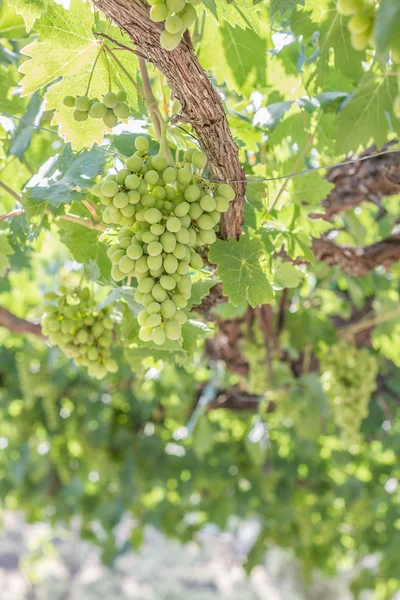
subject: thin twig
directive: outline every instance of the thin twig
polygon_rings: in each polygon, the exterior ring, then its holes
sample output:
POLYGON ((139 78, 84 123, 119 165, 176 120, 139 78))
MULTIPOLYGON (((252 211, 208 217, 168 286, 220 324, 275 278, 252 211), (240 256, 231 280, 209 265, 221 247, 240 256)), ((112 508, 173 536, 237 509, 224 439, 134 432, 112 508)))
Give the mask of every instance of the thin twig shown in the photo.
POLYGON ((0 222, 5 220, 19 215, 25 211, 22 209, 17 209, 15 210, 10 212, 4 215, 0 216, 0 222))
POLYGON ((95 208, 90 201, 83 201, 84 206, 87 208, 91 215, 94 221, 96 221, 98 220, 98 216, 95 208))
MULTIPOLYGON (((64 220, 78 224, 92 230, 104 231, 108 228, 104 224, 96 220, 94 220, 67 213, 63 215, 55 215, 50 211, 45 211, 46 214, 54 216, 57 219, 64 220)), ((4 215, 0 216, 0 222, 5 220, 19 215, 25 211, 22 209, 18 209, 8 213, 4 215)))
POLYGON ((140 57, 144 58, 148 61, 149 61, 148 57, 140 52, 114 39, 110 36, 106 34, 102 33, 99 33, 95 32, 94 34, 98 36, 102 37, 110 41, 115 44, 121 48, 126 50, 140 57))
POLYGON ((340 334, 342 338, 348 335, 353 335, 367 329, 383 323, 396 317, 400 317, 400 308, 394 310, 380 316, 378 315, 373 317, 369 319, 365 319, 360 322, 350 325, 342 330, 340 334))
POLYGON ((0 181, 0 187, 2 188, 15 199, 18 201, 20 200, 20 197, 18 193, 11 189, 8 185, 3 182, 0 181))
POLYGON ((110 55, 116 63, 121 69, 134 86, 141 98, 144 99, 144 93, 142 89, 137 83, 118 58, 110 48, 106 45, 104 45, 104 48, 110 55))

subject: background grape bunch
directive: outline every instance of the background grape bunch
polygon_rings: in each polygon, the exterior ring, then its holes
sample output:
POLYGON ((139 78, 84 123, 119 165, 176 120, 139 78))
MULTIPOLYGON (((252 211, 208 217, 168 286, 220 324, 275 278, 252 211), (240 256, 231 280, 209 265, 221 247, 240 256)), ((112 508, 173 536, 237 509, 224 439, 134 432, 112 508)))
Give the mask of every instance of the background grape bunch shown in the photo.
POLYGON ((117 93, 109 92, 105 94, 102 101, 97 98, 89 98, 87 95, 75 97, 71 96, 66 96, 63 101, 64 105, 75 109, 73 115, 75 121, 85 121, 90 117, 96 119, 102 119, 105 126, 111 128, 117 125, 119 121, 127 119, 130 115, 130 109, 126 101, 126 92, 122 90, 117 93))
POLYGON ((361 422, 368 414, 368 408, 372 393, 376 388, 376 378, 378 370, 378 360, 365 348, 360 349, 345 343, 340 343, 329 348, 321 357, 321 369, 323 386, 332 408, 334 421, 341 431, 343 443, 350 449, 359 445, 362 440, 360 429, 361 422))
POLYGON ((165 22, 165 28, 160 37, 161 46, 166 50, 171 51, 177 48, 186 29, 194 23, 197 17, 197 13, 194 7, 199 4, 201 0, 147 0, 151 6, 150 13, 150 19, 154 22, 165 22))
MULTIPOLYGON (((351 17, 347 25, 351 36, 351 44, 355 50, 365 50, 369 45, 374 46, 374 41, 373 30, 375 19, 376 4, 368 0, 338 0, 337 9, 341 15, 351 17)), ((400 49, 391 48, 391 58, 394 64, 397 65, 399 90, 400 90, 400 49)), ((395 116, 400 119, 400 92, 395 98, 393 106, 395 116)))
POLYGON ((50 343, 59 347, 67 357, 73 359, 76 364, 87 367, 89 375, 98 379, 104 378, 108 372, 115 373, 118 369, 117 363, 111 357, 112 332, 114 326, 109 314, 108 308, 98 309, 87 287, 70 292, 64 287, 60 287, 60 295, 53 292, 46 294, 45 298, 47 302, 42 320, 42 331, 48 338, 50 343))
POLYGON ((146 138, 140 136, 134 141, 137 152, 126 161, 126 166, 115 175, 110 175, 91 189, 105 207, 103 218, 106 223, 122 224, 115 243, 107 251, 113 265, 111 275, 116 282, 128 277, 135 277, 138 283, 135 299, 145 307, 138 315, 140 328, 139 336, 142 341, 152 341, 161 346, 166 339, 179 340, 181 336, 181 327, 187 318, 182 310, 187 306, 191 293, 192 281, 190 271, 203 268, 203 260, 195 249, 215 241, 221 213, 228 210, 230 201, 236 196, 233 188, 227 184, 215 184, 207 182, 196 173, 206 166, 206 157, 204 153, 195 149, 185 151, 182 165, 169 165, 167 159, 161 155, 150 157, 147 153, 149 145, 146 138))

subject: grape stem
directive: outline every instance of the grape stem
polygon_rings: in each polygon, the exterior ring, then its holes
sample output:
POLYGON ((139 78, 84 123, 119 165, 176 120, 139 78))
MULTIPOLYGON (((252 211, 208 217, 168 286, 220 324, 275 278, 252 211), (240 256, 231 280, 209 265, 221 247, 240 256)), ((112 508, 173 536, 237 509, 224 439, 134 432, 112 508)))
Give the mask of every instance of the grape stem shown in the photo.
POLYGON ((167 134, 168 126, 159 109, 157 100, 152 89, 150 79, 148 73, 146 61, 139 56, 138 60, 141 73, 144 91, 144 101, 149 111, 151 119, 152 119, 160 145, 160 154, 166 158, 169 164, 173 164, 174 163, 170 148, 167 142, 167 134))
MULTIPOLYGON (((80 225, 93 230, 104 231, 108 228, 104 224, 93 219, 90 219, 71 214, 66 214, 64 215, 57 215, 56 217, 57 219, 69 221, 80 225)), ((10 211, 9 213, 0 216, 0 222, 19 215, 25 212, 23 208, 10 211)), ((45 211, 45 214, 52 215, 51 211, 45 211)))
POLYGON ((99 36, 108 40, 119 47, 146 59, 147 57, 143 54, 135 49, 131 48, 128 46, 116 40, 104 33, 98 33, 96 32, 93 34, 99 36))
POLYGON ((94 72, 94 70, 103 49, 105 40, 102 40, 100 46, 99 50, 97 54, 93 63, 88 82, 85 94, 85 96, 88 96, 90 88, 90 86, 94 72))
POLYGON ((143 90, 137 83, 133 78, 131 75, 123 65, 118 58, 110 48, 109 48, 105 43, 104 48, 124 73, 130 81, 134 86, 142 100, 144 101, 144 94, 143 90))

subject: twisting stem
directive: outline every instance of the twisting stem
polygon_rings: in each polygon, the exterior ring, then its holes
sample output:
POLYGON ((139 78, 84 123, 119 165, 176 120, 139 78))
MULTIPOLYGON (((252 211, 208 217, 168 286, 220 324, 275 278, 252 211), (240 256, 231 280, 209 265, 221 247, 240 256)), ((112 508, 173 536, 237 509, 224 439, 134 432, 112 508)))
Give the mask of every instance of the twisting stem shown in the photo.
POLYGON ((13 190, 7 185, 4 183, 0 181, 0 187, 2 188, 15 199, 18 201, 20 201, 20 197, 18 193, 13 190))
POLYGON ((113 91, 111 89, 112 86, 111 81, 111 70, 109 60, 109 58, 107 54, 105 54, 107 67, 108 75, 108 90, 109 92, 113 91))
POLYGON ((19 215, 23 213, 24 212, 23 209, 17 209, 15 210, 10 212, 4 215, 0 216, 0 222, 19 215))
POLYGON ((94 220, 96 221, 98 220, 98 216, 95 207, 89 202, 91 201, 83 201, 84 206, 87 208, 91 215, 94 220))
POLYGON ((95 32, 94 34, 108 40, 119 47, 144 58, 148 58, 145 55, 138 51, 122 43, 103 33, 99 33, 95 32))
POLYGON ((110 55, 116 63, 121 69, 134 86, 142 100, 144 101, 144 93, 142 89, 133 78, 114 53, 106 44, 104 48, 110 55))

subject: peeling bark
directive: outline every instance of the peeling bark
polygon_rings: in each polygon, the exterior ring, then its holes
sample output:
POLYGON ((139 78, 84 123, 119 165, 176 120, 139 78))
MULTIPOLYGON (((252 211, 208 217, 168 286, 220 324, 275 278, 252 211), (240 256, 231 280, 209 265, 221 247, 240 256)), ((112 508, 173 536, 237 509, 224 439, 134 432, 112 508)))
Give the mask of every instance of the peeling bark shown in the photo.
POLYGON ((190 37, 187 32, 176 50, 169 52, 161 48, 159 38, 163 26, 149 20, 149 7, 139 0, 99 0, 95 3, 107 16, 117 23, 122 30, 128 34, 133 42, 166 77, 173 97, 177 97, 182 106, 181 121, 190 123, 196 132, 201 145, 208 158, 208 164, 212 178, 231 182, 236 192, 236 198, 231 204, 228 212, 223 215, 221 220, 220 237, 224 239, 228 237, 238 238, 242 230, 245 183, 235 183, 235 180, 244 180, 244 172, 239 162, 238 149, 233 141, 224 109, 219 95, 214 89, 207 75, 201 66, 194 51, 190 37))

